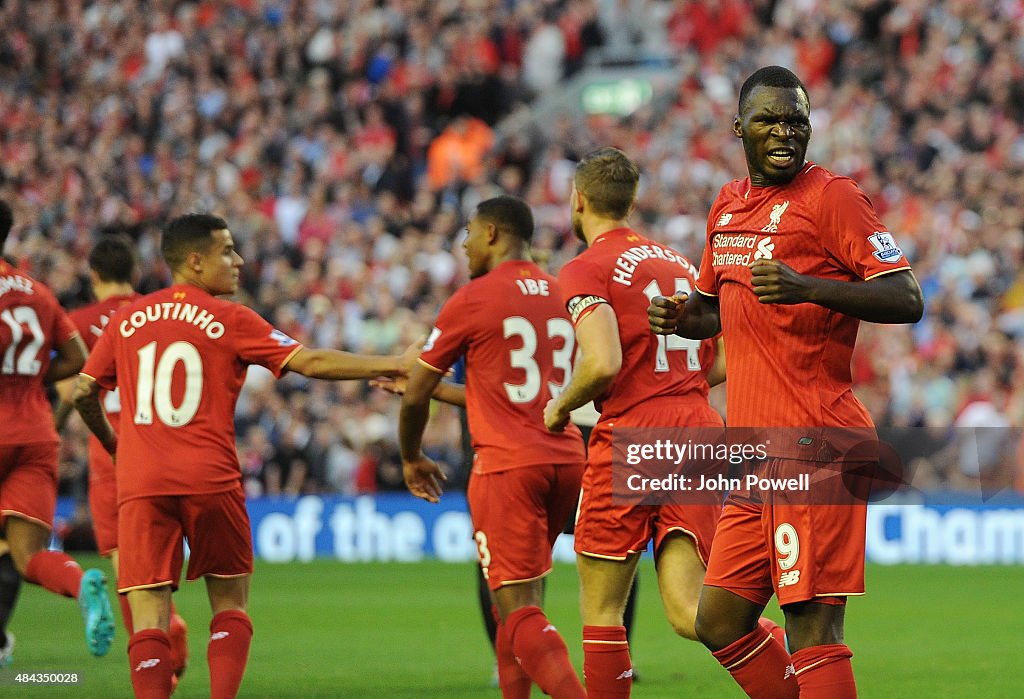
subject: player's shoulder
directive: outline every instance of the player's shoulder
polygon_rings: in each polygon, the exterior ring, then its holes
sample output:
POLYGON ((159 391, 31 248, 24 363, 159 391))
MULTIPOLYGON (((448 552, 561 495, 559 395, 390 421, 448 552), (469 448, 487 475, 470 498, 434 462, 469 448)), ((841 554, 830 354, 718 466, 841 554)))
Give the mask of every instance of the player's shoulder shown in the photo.
POLYGON ((102 316, 111 314, 123 306, 129 305, 134 297, 117 296, 105 299, 101 301, 96 301, 79 307, 69 311, 68 315, 76 324, 81 323, 91 323, 102 316))
POLYGON ((80 332, 84 335, 84 331, 98 320, 102 314, 97 309, 99 303, 92 303, 74 309, 68 312, 68 317, 80 332))
POLYGON ((453 292, 443 304, 443 308, 454 308, 462 306, 467 303, 469 299, 482 297, 486 296, 492 287, 486 280, 486 274, 485 276, 469 280, 468 282, 453 292))
POLYGON ((44 283, 33 277, 30 273, 3 262, 0 268, 0 305, 27 305, 40 307, 49 306, 59 307, 60 305, 53 291, 44 283))
POLYGON ((860 189, 854 179, 846 175, 838 174, 819 164, 809 161, 798 177, 802 186, 821 190, 834 187, 860 189))
POLYGON ((45 288, 44 284, 33 277, 30 273, 12 265, 0 258, 0 291, 7 293, 14 291, 19 291, 29 293, 34 289, 39 288, 45 288))
POLYGON ((714 203, 716 205, 721 205, 739 199, 745 198, 751 187, 750 177, 734 179, 723 184, 719 190, 714 203))
POLYGON ((618 247, 606 246, 595 247, 591 245, 569 260, 559 269, 558 279, 563 281, 566 277, 593 270, 600 267, 604 260, 609 259, 614 260, 619 253, 618 247))
POLYGON ((600 258, 595 256, 592 252, 592 248, 588 248, 578 255, 565 263, 559 271, 557 277, 560 289, 567 293, 574 293, 578 291, 577 287, 584 285, 591 286, 595 280, 602 278, 600 273, 602 266, 599 262, 600 258))

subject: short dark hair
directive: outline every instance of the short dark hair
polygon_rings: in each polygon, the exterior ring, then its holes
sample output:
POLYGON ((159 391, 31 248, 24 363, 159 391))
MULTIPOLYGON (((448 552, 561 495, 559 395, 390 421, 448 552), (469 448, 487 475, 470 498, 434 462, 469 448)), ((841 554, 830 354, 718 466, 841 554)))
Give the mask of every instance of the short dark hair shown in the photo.
POLYGON ((193 252, 207 252, 214 243, 212 233, 217 230, 228 229, 227 223, 222 218, 208 214, 190 213, 172 219, 164 229, 161 244, 161 252, 165 260, 172 270, 178 269, 185 261, 188 255, 193 252))
POLYGON ((89 254, 88 261, 89 266, 97 275, 102 282, 132 283, 136 267, 136 261, 132 241, 124 234, 105 234, 95 244, 89 254))
POLYGON ((794 89, 798 89, 802 91, 809 105, 809 97, 806 87, 795 73, 784 67, 776 65, 761 67, 748 77, 741 86, 738 102, 738 113, 743 114, 745 104, 750 93, 756 87, 768 87, 794 89))
POLYGON ((534 228, 534 220, 531 208, 525 201, 517 197, 509 195, 502 195, 482 201, 476 206, 476 212, 478 217, 494 225, 500 231, 510 233, 529 243, 532 239, 534 228))
POLYGON ((0 199, 0 253, 13 226, 13 213, 10 205, 0 199))
POLYGON ((586 197, 593 212, 601 216, 616 220, 626 219, 636 198, 640 176, 638 166, 621 150, 611 147, 603 147, 587 154, 577 163, 574 180, 577 190, 586 197))

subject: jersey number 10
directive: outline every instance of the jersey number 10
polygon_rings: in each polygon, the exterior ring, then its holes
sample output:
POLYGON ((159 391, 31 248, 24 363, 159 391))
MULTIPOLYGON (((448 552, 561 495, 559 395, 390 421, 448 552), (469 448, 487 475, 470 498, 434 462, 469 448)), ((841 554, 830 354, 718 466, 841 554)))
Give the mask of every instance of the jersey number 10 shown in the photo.
POLYGON ((203 385, 203 366, 201 357, 196 347, 185 341, 172 342, 156 361, 157 344, 154 340, 138 350, 139 363, 134 424, 148 425, 153 423, 154 407, 156 415, 163 424, 172 427, 181 427, 191 422, 199 407, 203 385), (172 381, 178 363, 183 365, 185 382, 184 392, 180 404, 174 405, 171 393, 172 381))

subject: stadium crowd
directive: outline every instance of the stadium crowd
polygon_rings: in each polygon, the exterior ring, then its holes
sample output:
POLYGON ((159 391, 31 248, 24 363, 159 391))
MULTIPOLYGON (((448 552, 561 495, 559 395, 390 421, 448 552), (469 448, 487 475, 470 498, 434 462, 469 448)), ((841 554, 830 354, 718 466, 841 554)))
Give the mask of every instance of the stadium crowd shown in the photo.
MULTIPOLYGON (((699 261, 707 210, 723 182, 739 175, 739 144, 730 131, 739 79, 761 64, 789 65, 804 79, 814 98, 810 158, 858 179, 913 264, 927 299, 926 319, 914 326, 864 326, 853 364, 858 391, 879 424, 924 427, 943 435, 958 426, 1020 426, 1024 411, 1024 0, 722 0, 713 3, 690 0, 176 0, 7 0, 0 10, 0 197, 15 205, 15 228, 7 252, 50 285, 68 309, 88 302, 86 254, 98 234, 124 230, 137 241, 143 272, 138 288, 148 293, 170 279, 157 253, 160 228, 170 217, 194 210, 224 215, 246 261, 241 300, 300 341, 365 353, 398 352, 427 330, 441 302, 467 280, 459 232, 476 202, 504 191, 525 197, 536 214, 535 250, 554 273, 577 252, 567 205, 575 159, 597 145, 616 145, 638 161, 644 178, 635 225, 699 261), (681 78, 677 91, 622 118, 568 110, 548 124, 531 123, 528 106, 590 63, 672 61, 681 78)), ((315 383, 295 375, 276 383, 253 374, 238 406, 238 447, 249 493, 362 492, 403 488, 395 434, 397 402, 358 383, 315 383)), ((439 407, 424 447, 464 483, 462 428, 456 411, 439 407)), ((76 483, 86 461, 84 429, 74 420, 64 446, 65 481, 76 483)), ((935 485, 961 485, 976 474, 958 464, 935 476, 935 485)))

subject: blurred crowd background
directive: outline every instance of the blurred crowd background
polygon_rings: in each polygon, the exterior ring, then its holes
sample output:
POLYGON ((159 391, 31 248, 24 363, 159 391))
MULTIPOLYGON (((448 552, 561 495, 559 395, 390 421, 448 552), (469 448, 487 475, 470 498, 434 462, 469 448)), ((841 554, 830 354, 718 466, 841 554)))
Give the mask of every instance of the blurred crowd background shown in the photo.
MULTIPOLYGON (((139 290, 152 291, 170 280, 158 255, 159 229, 169 217, 198 209, 226 217, 246 262, 241 300, 301 342, 367 353, 396 353, 428 329, 441 303, 467 279, 460 238, 475 203, 503 191, 523 196, 536 214, 535 250, 552 273, 578 252, 567 205, 575 158, 595 147, 614 144, 639 161, 644 178, 634 225, 699 261, 707 210, 722 183, 746 175, 741 147, 730 131, 739 83, 758 66, 776 63, 793 68, 809 86, 812 110, 811 159, 858 180, 909 257, 926 294, 926 317, 917 326, 863 326, 854 364, 857 391, 879 423, 948 435, 961 426, 1017 427, 1024 423, 1024 5, 1022 0, 58 0, 0 0, 0 196, 15 209, 15 227, 6 252, 51 286, 68 309, 90 302, 85 254, 103 232, 127 232, 137 241, 142 267, 139 290), (565 110, 538 125, 530 109, 588 66, 669 65, 681 78, 674 92, 623 117, 565 110)), ((249 493, 371 492, 402 487, 396 440, 397 399, 359 383, 310 382, 294 376, 275 382, 255 372, 240 401, 237 425, 239 451, 249 493)), ((449 470, 455 486, 466 482, 463 430, 456 410, 439 407, 425 446, 449 470)), ((62 467, 65 491, 81 488, 86 461, 83 427, 75 421, 67 430, 62 467)), ((985 466, 953 458, 934 466, 929 483, 953 487, 969 486, 985 466)))

